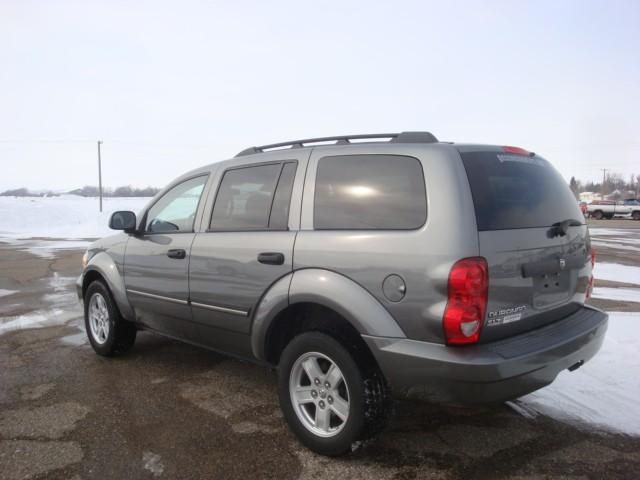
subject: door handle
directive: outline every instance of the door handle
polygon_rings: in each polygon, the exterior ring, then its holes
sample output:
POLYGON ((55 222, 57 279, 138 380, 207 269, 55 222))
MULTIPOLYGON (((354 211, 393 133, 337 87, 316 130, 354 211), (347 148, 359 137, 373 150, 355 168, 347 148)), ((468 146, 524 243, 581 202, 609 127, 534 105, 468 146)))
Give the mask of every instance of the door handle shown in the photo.
POLYGON ((281 265, 284 263, 285 257, 282 253, 276 252, 263 252, 258 255, 258 262, 265 264, 276 265, 281 265))
POLYGON ((168 250, 167 255, 169 258, 180 259, 184 259, 186 256, 186 251, 183 249, 172 249, 168 250))

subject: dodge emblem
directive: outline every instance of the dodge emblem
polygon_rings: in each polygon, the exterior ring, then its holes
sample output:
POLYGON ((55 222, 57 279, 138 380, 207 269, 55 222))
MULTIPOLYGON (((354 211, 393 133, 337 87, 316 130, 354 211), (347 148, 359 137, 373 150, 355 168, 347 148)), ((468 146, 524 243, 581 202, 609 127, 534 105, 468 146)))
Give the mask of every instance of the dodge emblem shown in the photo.
POLYGON ((561 258, 559 260, 559 265, 561 270, 564 270, 566 266, 566 262, 565 259, 561 258))

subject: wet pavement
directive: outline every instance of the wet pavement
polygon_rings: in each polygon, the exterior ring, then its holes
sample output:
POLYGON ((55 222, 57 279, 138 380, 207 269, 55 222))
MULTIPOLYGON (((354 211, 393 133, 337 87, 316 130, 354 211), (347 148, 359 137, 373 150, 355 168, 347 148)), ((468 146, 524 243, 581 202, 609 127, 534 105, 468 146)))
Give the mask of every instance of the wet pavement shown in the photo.
POLYGON ((314 455, 299 445, 284 423, 277 401, 275 372, 147 333, 141 333, 130 354, 108 360, 92 353, 81 327, 81 308, 73 294, 73 281, 78 272, 82 250, 56 250, 52 256, 41 255, 14 245, 0 244, 0 329, 0 415, 0 478, 8 480, 28 478, 67 479, 179 478, 248 479, 259 478, 450 479, 483 478, 640 478, 640 438, 574 427, 543 416, 531 418, 519 414, 506 405, 483 409, 453 409, 410 401, 398 401, 390 425, 378 439, 337 460, 314 455))

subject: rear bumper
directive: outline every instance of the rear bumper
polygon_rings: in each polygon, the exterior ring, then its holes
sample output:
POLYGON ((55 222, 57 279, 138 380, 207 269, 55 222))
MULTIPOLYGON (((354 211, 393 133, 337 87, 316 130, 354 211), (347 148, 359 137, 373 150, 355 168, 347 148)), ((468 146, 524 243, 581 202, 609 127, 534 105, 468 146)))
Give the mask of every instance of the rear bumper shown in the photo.
POLYGON ((600 310, 585 306, 573 314, 553 324, 510 338, 490 343, 463 347, 448 347, 444 345, 405 339, 363 336, 395 394, 416 396, 435 402, 466 405, 502 402, 531 392, 551 383, 562 370, 585 362, 594 356, 601 347, 608 324, 608 315, 600 310))

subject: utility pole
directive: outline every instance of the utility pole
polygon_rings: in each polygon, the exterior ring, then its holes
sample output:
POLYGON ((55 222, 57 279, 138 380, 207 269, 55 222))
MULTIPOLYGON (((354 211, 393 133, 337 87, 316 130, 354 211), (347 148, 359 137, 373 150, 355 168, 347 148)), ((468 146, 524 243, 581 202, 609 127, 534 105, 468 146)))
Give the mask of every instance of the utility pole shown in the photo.
POLYGON ((97 144, 98 150, 98 156, 99 190, 99 211, 101 212, 103 211, 102 198, 103 194, 102 187, 102 182, 101 161, 101 147, 102 141, 98 141, 97 144))
POLYGON ((606 172, 609 170, 604 168, 600 170, 604 171, 603 172, 603 178, 601 190, 602 194, 602 198, 604 201, 605 190, 606 172))

